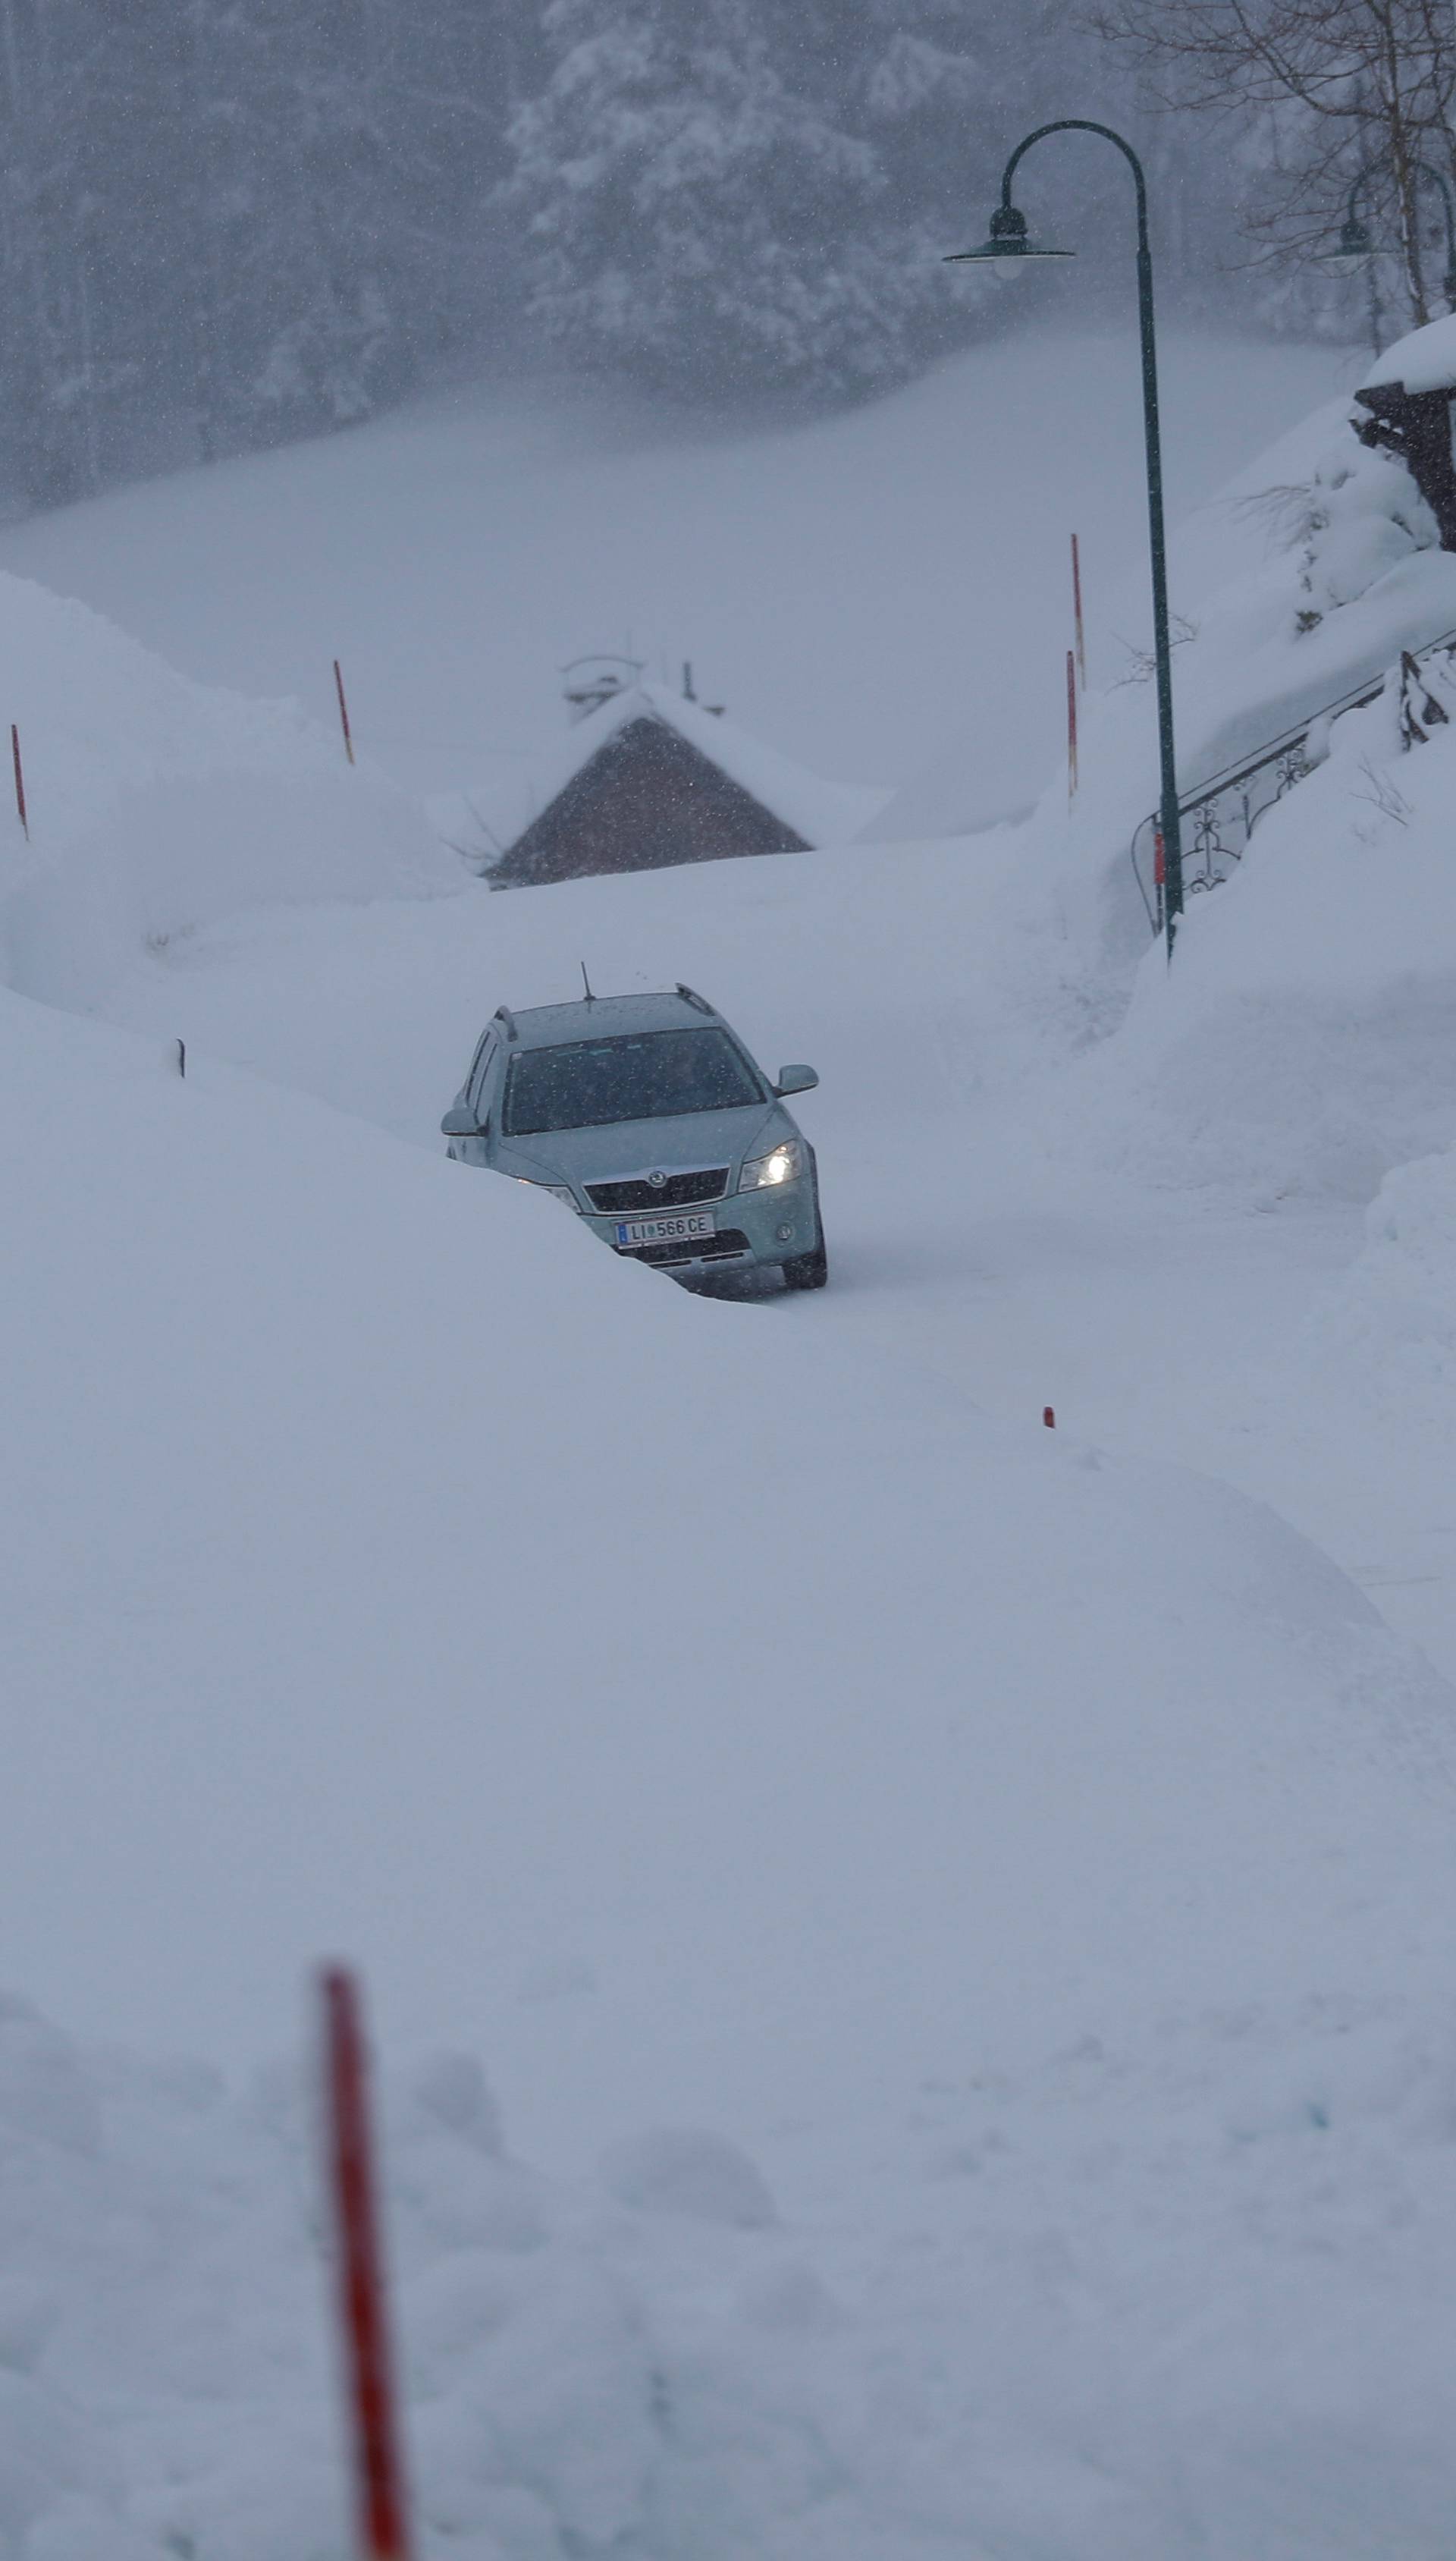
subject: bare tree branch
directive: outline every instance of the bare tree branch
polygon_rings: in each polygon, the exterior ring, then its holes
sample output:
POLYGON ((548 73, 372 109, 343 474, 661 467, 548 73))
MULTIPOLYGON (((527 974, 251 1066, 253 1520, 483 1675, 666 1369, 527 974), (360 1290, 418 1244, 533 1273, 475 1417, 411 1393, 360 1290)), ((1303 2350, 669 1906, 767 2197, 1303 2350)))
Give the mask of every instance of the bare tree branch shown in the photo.
POLYGON ((1422 162, 1456 180, 1456 26, 1450 0, 1095 0, 1089 22, 1102 38, 1131 50, 1156 104, 1246 121, 1250 111, 1269 118, 1270 166, 1260 201, 1244 216, 1244 228, 1259 246, 1256 261, 1309 254, 1338 231, 1350 190, 1363 171, 1371 172, 1361 203, 1368 220, 1390 228, 1411 318, 1419 325, 1432 315, 1425 261, 1432 242, 1443 237, 1422 162))

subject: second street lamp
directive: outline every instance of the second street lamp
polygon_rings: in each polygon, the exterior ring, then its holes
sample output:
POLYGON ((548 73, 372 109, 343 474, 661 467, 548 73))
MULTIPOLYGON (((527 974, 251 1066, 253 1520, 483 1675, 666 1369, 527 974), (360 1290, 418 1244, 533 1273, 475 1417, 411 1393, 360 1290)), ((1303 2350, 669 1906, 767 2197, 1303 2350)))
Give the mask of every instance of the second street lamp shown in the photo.
MULTIPOLYGON (((1381 175, 1396 177, 1395 164, 1390 160, 1377 160, 1362 167, 1351 186, 1338 250, 1325 256, 1324 263, 1338 273, 1353 273, 1380 252, 1381 245, 1373 240, 1369 226, 1358 211, 1360 195, 1381 175)), ((1442 200, 1446 248, 1446 269, 1442 279, 1442 291, 1449 306, 1456 310, 1456 216, 1450 184, 1441 170, 1419 158, 1408 163, 1409 179, 1437 188, 1442 200)))
POLYGON ((1324 263, 1332 271, 1341 274, 1356 274, 1375 254, 1375 248, 1366 223, 1351 210, 1343 223, 1338 250, 1325 256, 1324 263))
POLYGON ((1174 740, 1171 652, 1151 255, 1148 235, 1146 182, 1139 157, 1120 134, 1100 123, 1083 119, 1060 119, 1033 130, 1015 149, 1003 173, 1001 204, 992 215, 989 238, 981 248, 957 255, 946 262, 983 261, 1001 275, 1015 275, 1033 258, 1072 256, 1073 252, 1039 247, 1030 240, 1025 217, 1012 200, 1012 181, 1019 162, 1035 144, 1051 134, 1066 130, 1093 133, 1113 143, 1131 167, 1136 191, 1138 288, 1160 768, 1160 828, 1163 857, 1163 910, 1168 955, 1172 957, 1177 922, 1183 911, 1183 866, 1174 740))

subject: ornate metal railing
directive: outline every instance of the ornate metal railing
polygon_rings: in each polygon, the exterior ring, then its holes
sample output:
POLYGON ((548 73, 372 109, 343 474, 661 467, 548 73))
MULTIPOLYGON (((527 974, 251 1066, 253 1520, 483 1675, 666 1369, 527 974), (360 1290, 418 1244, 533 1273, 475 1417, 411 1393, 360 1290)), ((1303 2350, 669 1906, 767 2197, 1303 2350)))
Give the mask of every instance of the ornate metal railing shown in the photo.
MULTIPOLYGON (((1242 760, 1210 777, 1180 802, 1183 827, 1183 881, 1185 897, 1220 886, 1243 857, 1256 822, 1323 760, 1309 753, 1310 734, 1321 724, 1378 699, 1387 680, 1383 669, 1242 760)), ((1158 812, 1152 812, 1141 822, 1132 839, 1129 857, 1153 934, 1163 931, 1162 890, 1158 859, 1158 812)), ((1456 632, 1447 632, 1410 654, 1418 665, 1443 650, 1456 649, 1456 632)))

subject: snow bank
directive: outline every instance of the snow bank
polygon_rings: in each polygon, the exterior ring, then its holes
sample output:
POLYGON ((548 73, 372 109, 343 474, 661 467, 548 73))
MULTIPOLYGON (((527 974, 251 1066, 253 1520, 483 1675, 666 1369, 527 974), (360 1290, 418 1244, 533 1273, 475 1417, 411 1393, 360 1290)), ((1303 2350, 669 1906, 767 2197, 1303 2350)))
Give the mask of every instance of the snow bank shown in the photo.
POLYGON ((1456 1155, 1450 1150, 1406 1164, 1387 1177, 1367 1216, 1367 1244, 1320 1320, 1319 1335, 1328 1347, 1388 1360, 1393 1370, 1409 1370, 1407 1427, 1413 1432, 1456 1397, 1456 1155))
POLYGON ((98 1001, 135 950, 260 904, 418 895, 458 885, 458 869, 433 841, 420 812, 377 771, 344 768, 336 742, 289 704, 258 702, 189 682, 85 606, 15 578, 0 579, 0 701, 20 728, 32 839, 27 847, 14 808, 0 821, 0 965, 11 984, 53 1001, 84 1006, 98 1001))
POLYGON ((1324 1544, 1360 1560, 1363 1584, 1438 1658, 1450 1635, 1450 1592, 1456 1580, 1456 1525, 1449 1497, 1456 1412, 1456 1154, 1449 1148, 1398 1167, 1386 1176, 1365 1214, 1363 1247, 1322 1294, 1265 1386, 1259 1423, 1278 1463, 1271 1470, 1271 1491, 1286 1501, 1285 1486, 1302 1485, 1301 1515, 1324 1544))
MULTIPOLYGON (((484 2087, 470 2057, 445 2052, 381 2076, 382 2162, 416 2548, 423 2561, 573 2561, 611 2552, 712 2561, 990 2561, 993 2553, 1074 2551, 1081 2561, 1302 2561, 1313 2551, 1345 2561, 1441 2561, 1453 2482, 1444 2395, 1456 2282, 1456 2112, 1440 2013, 1398 1996, 1181 2011, 1143 2048, 1081 2040, 1021 2071, 991 2075, 952 2056, 893 2134, 894 2212, 847 2212, 846 2171, 883 2194, 889 2130, 879 2118, 815 2135, 817 2166, 787 2227, 739 2216, 670 2217, 532 2171, 439 2093, 484 2087)), ((15 2561, 330 2561, 349 2546, 349 2523, 313 2107, 302 2057, 229 2092, 210 2068, 80 2047, 12 1998, 0 2002, 0 2536, 15 2561)))
POLYGON ((1189 905, 1172 972, 1156 948, 1145 959, 1126 1023, 1089 1084, 1088 1106, 1111 1115, 1132 1160, 1161 1181, 1232 1183, 1265 1200, 1309 1192, 1368 1201, 1393 1166, 1456 1141, 1456 881, 1449 855, 1449 808, 1456 777, 1456 735, 1449 726, 1402 755, 1391 698, 1337 722, 1327 763, 1267 814, 1236 877, 1189 905))
POLYGON ((1305 1330, 1297 1378, 1291 1385, 1338 1446, 1338 1470, 1378 1467, 1388 1488, 1383 1529, 1389 1553, 1402 1546, 1410 1577, 1440 1583, 1456 1543, 1449 1499, 1451 1452, 1456 1434, 1456 1152, 1449 1149, 1402 1166, 1387 1176, 1366 1214, 1364 1248, 1338 1282, 1326 1292, 1305 1330))
POLYGON ((700 2130, 661 2128, 609 2146, 601 2158, 601 2176, 610 2193, 623 2203, 653 2212, 745 2229, 766 2228, 778 2220, 773 2201, 760 2172, 741 2150, 719 2135, 700 2130))

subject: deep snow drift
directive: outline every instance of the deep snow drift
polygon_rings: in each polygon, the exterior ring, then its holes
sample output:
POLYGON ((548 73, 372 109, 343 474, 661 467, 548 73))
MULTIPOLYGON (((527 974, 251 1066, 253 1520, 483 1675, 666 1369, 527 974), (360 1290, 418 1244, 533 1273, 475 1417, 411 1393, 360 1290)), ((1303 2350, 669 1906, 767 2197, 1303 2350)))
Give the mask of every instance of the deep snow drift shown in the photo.
MULTIPOLYGON (((11 981, 111 1023, 3 999, 7 1492, 0 1560, 9 1784, 0 1802, 0 1938, 10 1978, 65 2027, 0 2013, 0 2547, 7 2561, 336 2561, 345 2544, 307 2088, 255 2059, 295 2042, 302 1968, 336 1949, 363 1961, 390 2064, 388 2182, 423 2561, 1440 2561, 1449 2540, 1456 2164, 1447 1990, 1456 1693, 1358 1586, 1450 1662, 1455 928, 1444 842, 1455 745, 1400 746, 1389 703, 1336 728, 1326 764, 1259 829, 1239 877, 1189 912, 1175 975, 1111 915, 1114 796, 1145 806, 1140 748, 1114 775, 1115 695, 1083 806, 967 842, 860 847, 493 897, 384 822, 352 875, 328 859, 291 906, 227 817, 244 756, 225 707, 207 861, 152 874, 142 911, 100 903, 64 850, 39 891, 39 852, 0 912, 11 981), (486 1012, 568 992, 583 953, 599 986, 701 981, 766 1060, 809 1056, 835 1282, 822 1300, 694 1298, 601 1253, 551 1200, 443 1162, 434 1128, 486 1012), (116 2049, 199 2050, 236 2071, 125 2060, 116 2049)), ((117 641, 85 624, 75 653, 107 699, 117 641)), ((1210 628, 1269 615, 1262 565, 1210 628)), ((1391 561, 1331 614, 1377 615, 1391 561)), ((1292 613, 1300 554, 1268 564, 1292 613)))
POLYGON ((347 768, 332 738, 291 703, 258 701, 188 681, 86 606, 15 578, 0 578, 0 700, 20 733, 28 804, 29 842, 9 797, 0 824, 0 944, 7 981, 40 989, 54 1002, 85 1006, 99 1000, 114 973, 116 955, 261 905, 409 895, 456 886, 458 873, 415 806, 375 767, 347 768))

